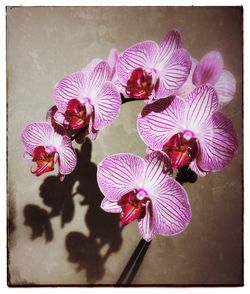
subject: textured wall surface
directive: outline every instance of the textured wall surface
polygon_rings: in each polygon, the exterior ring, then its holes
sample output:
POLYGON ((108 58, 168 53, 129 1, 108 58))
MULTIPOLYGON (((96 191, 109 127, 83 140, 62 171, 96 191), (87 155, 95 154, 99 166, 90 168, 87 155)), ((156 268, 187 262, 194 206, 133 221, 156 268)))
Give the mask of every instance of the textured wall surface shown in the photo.
POLYGON ((62 183, 55 177, 56 173, 36 177, 30 174, 30 163, 23 160, 23 147, 20 139, 22 131, 26 124, 35 121, 44 121, 47 110, 54 104, 53 97, 54 86, 59 79, 68 74, 81 69, 93 58, 98 57, 106 59, 110 49, 114 47, 121 51, 137 42, 149 39, 159 42, 168 30, 176 27, 183 35, 183 45, 197 60, 210 50, 217 49, 222 53, 226 67, 234 74, 237 80, 237 91, 234 99, 225 109, 225 113, 233 122, 239 136, 239 149, 237 157, 222 172, 214 173, 200 179, 194 184, 184 184, 189 196, 192 209, 192 221, 185 232, 172 238, 158 236, 153 241, 134 281, 135 284, 206 284, 242 284, 242 91, 242 11, 240 7, 229 8, 187 7, 59 7, 20 7, 7 9, 8 141, 9 252, 9 281, 10 285, 79 284, 114 284, 140 239, 136 222, 132 223, 121 231, 118 223, 119 216, 105 213, 99 207, 102 196, 96 185, 96 166, 105 156, 120 152, 131 152, 144 156, 145 146, 138 136, 136 129, 136 118, 143 106, 143 102, 128 103, 122 106, 121 114, 112 125, 104 130, 93 144, 89 142, 79 148, 79 164, 77 170, 62 183))

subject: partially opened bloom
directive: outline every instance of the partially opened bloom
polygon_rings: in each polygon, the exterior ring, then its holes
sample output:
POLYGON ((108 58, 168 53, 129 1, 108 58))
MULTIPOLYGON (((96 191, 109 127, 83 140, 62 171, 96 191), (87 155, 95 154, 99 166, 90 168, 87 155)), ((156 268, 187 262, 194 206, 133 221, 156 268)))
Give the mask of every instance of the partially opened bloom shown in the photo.
POLYGON ((232 73, 224 69, 224 64, 222 55, 217 51, 211 51, 202 57, 200 61, 193 59, 192 62, 192 68, 188 79, 180 90, 178 94, 184 97, 188 95, 194 88, 201 85, 206 84, 213 86, 216 91, 218 95, 219 104, 222 106, 230 102, 233 98, 235 94, 236 90, 236 81, 232 73))
POLYGON ((50 171, 54 170, 54 165, 58 162, 59 168, 59 173, 62 175, 66 175, 72 172, 76 165, 76 154, 73 149, 71 140, 69 137, 58 134, 49 123, 45 122, 38 122, 27 125, 22 134, 22 141, 24 145, 25 149, 25 159, 31 160, 36 163, 37 167, 32 173, 38 176, 50 171))
POLYGON ((57 83, 55 90, 55 98, 58 111, 56 115, 57 121, 59 122, 67 128, 75 130, 88 126, 89 136, 93 141, 96 137, 98 131, 111 124, 114 119, 118 116, 120 110, 121 102, 120 95, 111 80, 112 78, 113 70, 106 61, 94 61, 82 71, 74 73, 64 78, 57 83))
POLYGON ((100 189, 105 197, 100 205, 106 212, 121 213, 121 222, 126 225, 134 220, 138 220, 139 230, 141 235, 147 241, 151 240, 156 234, 167 236, 175 235, 183 231, 190 222, 191 214, 190 206, 186 192, 183 187, 170 176, 172 171, 167 157, 158 152, 153 152, 144 159, 133 154, 126 153, 113 155, 106 158, 100 163, 98 167, 97 178, 100 189))
POLYGON ((139 116, 137 124, 140 136, 149 147, 154 150, 160 150, 166 153, 170 157, 173 168, 178 168, 187 164, 199 175, 204 175, 208 172, 213 171, 218 171, 225 167, 233 158, 237 150, 237 137, 231 121, 220 112, 217 111, 218 107, 218 99, 216 91, 210 86, 204 85, 194 89, 185 101, 178 97, 173 97, 169 100, 163 99, 145 107, 139 116))
POLYGON ((191 61, 189 53, 185 49, 181 48, 181 38, 179 32, 174 29, 167 34, 159 44, 153 41, 146 41, 136 44, 129 48, 119 55, 117 63, 117 76, 123 88, 123 94, 127 97, 139 99, 158 99, 167 97, 176 93, 179 88, 184 84, 189 74, 191 66, 191 61))

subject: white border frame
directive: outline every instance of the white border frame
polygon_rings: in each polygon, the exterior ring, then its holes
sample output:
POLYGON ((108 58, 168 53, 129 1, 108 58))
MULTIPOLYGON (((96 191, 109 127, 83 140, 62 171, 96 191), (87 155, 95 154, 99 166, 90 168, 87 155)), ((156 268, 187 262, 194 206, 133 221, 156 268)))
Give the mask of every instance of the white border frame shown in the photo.
MULTIPOLYGON (((1 63, 0 80, 2 87, 0 103, 0 124, 1 128, 0 145, 1 154, 0 159, 0 195, 1 199, 0 212, 0 223, 1 227, 0 236, 0 288, 1 293, 11 293, 15 292, 22 293, 42 293, 45 291, 48 293, 66 293, 70 291, 78 293, 93 291, 103 292, 129 291, 125 288, 66 288, 60 287, 46 288, 42 287, 38 288, 11 288, 7 287, 7 260, 6 256, 7 248, 7 231, 6 186, 6 23, 5 6, 123 6, 152 6, 152 0, 145 0, 141 1, 135 0, 124 0, 114 1, 101 0, 103 1, 94 0, 88 1, 86 5, 80 0, 63 1, 49 0, 40 1, 39 0, 10 1, 1 1, 0 8, 0 29, 1 43, 0 48, 1 63)), ((250 193, 249 182, 250 168, 249 133, 245 132, 246 126, 250 128, 250 90, 248 86, 250 83, 250 46, 249 41, 250 31, 249 12, 250 8, 249 1, 222 0, 204 1, 175 0, 171 1, 158 0, 153 2, 155 5, 162 6, 242 6, 244 10, 243 14, 244 20, 243 24, 244 34, 244 50, 243 54, 244 58, 244 136, 244 279, 245 287, 211 287, 179 288, 155 288, 153 289, 161 292, 165 291, 179 293, 183 291, 188 292, 214 291, 222 293, 243 292, 250 292, 249 281, 250 273, 249 269, 250 245, 249 233, 250 221, 250 193)), ((148 292, 152 292, 153 288, 136 288, 128 290, 148 292)))

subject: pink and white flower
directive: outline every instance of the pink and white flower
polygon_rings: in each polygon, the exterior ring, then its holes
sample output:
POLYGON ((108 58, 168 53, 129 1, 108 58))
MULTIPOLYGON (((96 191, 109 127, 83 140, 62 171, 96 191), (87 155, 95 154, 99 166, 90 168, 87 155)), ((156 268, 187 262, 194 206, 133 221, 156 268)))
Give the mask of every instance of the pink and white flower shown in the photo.
POLYGON ((39 176, 50 171, 54 170, 54 166, 58 161, 59 169, 59 173, 62 175, 66 175, 71 173, 74 169, 77 161, 75 152, 72 147, 72 143, 70 138, 66 136, 63 136, 55 132, 54 128, 50 124, 46 122, 38 122, 27 125, 22 134, 22 141, 26 150, 24 155, 25 159, 31 160, 36 163, 37 167, 35 171, 31 172, 37 176, 39 176))
POLYGON ((205 84, 213 86, 216 91, 218 95, 219 105, 222 106, 228 104, 233 98, 235 94, 236 90, 236 81, 232 73, 224 69, 224 63, 222 55, 217 51, 211 51, 202 57, 200 61, 192 59, 192 68, 189 76, 187 80, 178 92, 178 95, 185 97, 196 87, 205 84))
POLYGON ((238 147, 236 134, 231 121, 220 112, 217 111, 218 107, 218 99, 216 91, 210 86, 206 85, 202 85, 194 89, 185 100, 178 97, 167 99, 162 99, 150 105, 147 105, 139 116, 137 121, 138 131, 142 139, 151 149, 164 151, 170 157, 172 166, 178 168, 187 164, 199 175, 204 175, 211 171, 218 171, 228 165, 234 156, 238 147))
POLYGON ((147 241, 153 239, 156 234, 167 236, 175 235, 182 232, 186 228, 190 221, 191 215, 191 211, 187 194, 182 186, 170 176, 172 170, 169 164, 168 158, 159 152, 153 152, 144 159, 136 155, 127 153, 112 155, 105 158, 98 166, 97 179, 101 191, 105 196, 101 204, 101 208, 108 212, 117 213, 122 213, 121 222, 126 225, 134 220, 138 220, 139 229, 141 236, 147 241))
POLYGON ((176 93, 179 88, 184 84, 189 74, 191 66, 191 61, 189 53, 185 49, 181 48, 181 37, 178 31, 172 30, 167 34, 159 44, 153 41, 146 41, 136 44, 129 48, 119 55, 117 63, 117 76, 123 88, 122 94, 127 97, 139 99, 156 99, 165 98, 176 93))
POLYGON ((67 128, 75 130, 88 126, 89 135, 92 140, 96 138, 98 131, 111 124, 118 115, 120 110, 121 102, 120 94, 118 92, 115 86, 111 81, 114 73, 113 70, 106 61, 98 61, 94 60, 82 71, 74 73, 64 78, 57 83, 54 94, 58 111, 55 116, 58 122, 65 126, 67 128))

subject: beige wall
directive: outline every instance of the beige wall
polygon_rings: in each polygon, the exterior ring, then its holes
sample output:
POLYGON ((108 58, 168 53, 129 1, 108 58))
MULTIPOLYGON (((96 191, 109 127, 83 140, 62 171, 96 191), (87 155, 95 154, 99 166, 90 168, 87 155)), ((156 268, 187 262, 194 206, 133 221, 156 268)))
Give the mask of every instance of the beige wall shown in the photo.
POLYGON ((227 116, 231 118, 237 131, 239 139, 239 151, 237 157, 221 173, 214 173, 199 179, 194 185, 186 184, 192 208, 192 219, 188 228, 183 234, 170 238, 158 236, 152 243, 134 282, 138 284, 242 284, 242 11, 240 7, 229 8, 185 7, 69 7, 65 8, 41 7, 7 8, 8 108, 8 172, 9 204, 9 276, 11 285, 30 284, 114 284, 140 239, 136 222, 119 231, 118 216, 104 213, 99 208, 102 196, 96 185, 96 165, 107 155, 120 152, 132 152, 144 156, 145 146, 138 136, 136 129, 136 118, 142 107, 144 102, 129 103, 122 106, 121 115, 113 124, 102 132, 96 142, 86 144, 80 153, 79 168, 61 184, 53 175, 49 174, 36 178, 30 174, 30 164, 22 159, 23 149, 20 138, 23 129, 27 123, 44 120, 46 111, 53 105, 53 91, 55 83, 62 77, 83 67, 93 58, 98 57, 105 59, 110 49, 115 46, 120 52, 134 43, 148 39, 159 41, 170 28, 177 28, 183 34, 183 45, 197 59, 210 50, 217 49, 223 54, 225 65, 237 78, 237 91, 234 99, 225 110, 227 116), (72 199, 72 192, 76 194, 72 199))

